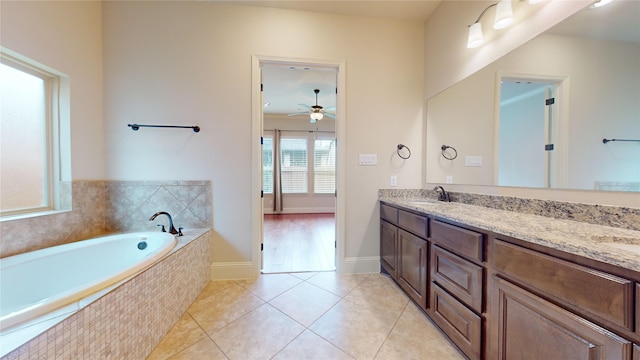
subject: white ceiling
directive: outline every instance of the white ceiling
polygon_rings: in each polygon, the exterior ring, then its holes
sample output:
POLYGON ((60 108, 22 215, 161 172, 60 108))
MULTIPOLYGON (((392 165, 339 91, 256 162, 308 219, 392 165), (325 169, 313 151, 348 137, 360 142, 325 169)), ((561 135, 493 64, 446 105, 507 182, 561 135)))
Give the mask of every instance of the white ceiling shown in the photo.
MULTIPOLYGON (((263 69, 264 101, 270 104, 263 109, 265 113, 287 114, 305 110, 297 104, 315 105, 314 89, 319 88, 318 104, 326 108, 335 106, 336 73, 330 69, 266 65, 263 69)), ((244 5, 269 7, 318 12, 324 13, 425 21, 442 1, 457 1, 451 0, 378 1, 374 0, 357 0, 353 1, 331 0, 272 1, 268 0, 249 1, 241 0, 212 0, 244 5)), ((585 9, 549 30, 548 33, 623 41, 640 42, 640 0, 617 0, 608 5, 596 10, 585 9)))
POLYGON ((425 21, 435 9, 440 4, 441 0, 412 0, 408 1, 398 0, 391 1, 377 0, 299 0, 287 1, 259 0, 255 1, 239 0, 219 0, 217 1, 244 5, 269 7, 325 13, 341 15, 362 16, 384 18, 425 21))

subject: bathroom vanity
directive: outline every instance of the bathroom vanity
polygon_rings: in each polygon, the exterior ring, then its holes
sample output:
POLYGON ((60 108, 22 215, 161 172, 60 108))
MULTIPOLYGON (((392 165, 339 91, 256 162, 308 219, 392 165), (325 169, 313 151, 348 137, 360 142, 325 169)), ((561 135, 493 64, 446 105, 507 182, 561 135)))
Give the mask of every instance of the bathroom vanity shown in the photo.
POLYGON ((640 360, 640 232, 457 203, 380 197, 380 238, 381 270, 389 274, 409 296, 459 349, 468 359, 611 359, 640 360))

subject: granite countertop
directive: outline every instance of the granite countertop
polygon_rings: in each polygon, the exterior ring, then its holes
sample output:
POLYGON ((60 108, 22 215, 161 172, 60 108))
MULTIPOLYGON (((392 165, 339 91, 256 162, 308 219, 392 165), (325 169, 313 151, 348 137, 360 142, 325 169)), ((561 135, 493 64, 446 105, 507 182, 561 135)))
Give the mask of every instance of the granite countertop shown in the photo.
POLYGON ((521 213, 453 202, 442 202, 431 199, 411 199, 381 196, 379 200, 386 203, 438 217, 444 220, 454 221, 547 247, 640 272, 640 231, 629 230, 568 220, 563 220, 542 216, 521 213))

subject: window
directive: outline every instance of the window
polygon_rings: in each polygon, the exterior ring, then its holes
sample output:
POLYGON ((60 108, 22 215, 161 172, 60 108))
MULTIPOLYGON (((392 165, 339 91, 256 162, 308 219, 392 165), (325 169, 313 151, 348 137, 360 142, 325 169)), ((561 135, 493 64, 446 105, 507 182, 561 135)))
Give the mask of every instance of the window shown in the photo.
MULTIPOLYGON (((283 193, 292 194, 335 194, 336 174, 336 146, 335 139, 314 139, 314 135, 307 136, 282 136, 280 140, 281 178, 283 193), (309 175, 309 170, 312 166, 313 173, 309 175), (309 153, 313 153, 313 158, 309 159, 309 153)), ((263 194, 273 194, 273 188, 274 168, 273 163, 274 151, 273 136, 264 136, 262 149, 263 155, 263 194)))
MULTIPOLYGON (((60 182, 65 178, 62 173, 70 173, 69 148, 68 113, 64 117, 60 115, 61 108, 68 109, 68 105, 62 107, 61 100, 68 100, 68 81, 62 86, 61 76, 54 73, 49 70, 3 48, 0 54, 0 126, 0 191, 2 195, 0 210, 2 216, 30 213, 62 209, 61 188, 60 182), (66 119, 65 126, 61 127, 62 121, 66 119)), ((69 198, 71 191, 65 191, 69 198)))
POLYGON ((280 142, 281 146, 281 171, 282 193, 307 193, 308 189, 308 161, 307 138, 288 138, 282 137, 280 142))
POLYGON ((263 137, 263 192, 266 194, 273 194, 273 137, 263 137))
POLYGON ((314 193, 319 194, 331 194, 335 193, 335 181, 336 149, 334 140, 324 139, 316 139, 314 142, 314 193))

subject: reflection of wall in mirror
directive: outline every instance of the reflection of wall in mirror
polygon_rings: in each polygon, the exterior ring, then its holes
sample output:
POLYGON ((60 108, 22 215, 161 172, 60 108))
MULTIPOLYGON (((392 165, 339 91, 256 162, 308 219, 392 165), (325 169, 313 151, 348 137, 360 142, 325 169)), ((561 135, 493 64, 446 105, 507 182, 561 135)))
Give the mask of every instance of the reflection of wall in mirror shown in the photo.
POLYGON ((433 98, 429 100, 427 107, 427 182, 442 182, 446 175, 453 175, 456 184, 490 185, 495 184, 491 158, 495 161, 493 141, 495 134, 494 126, 496 77, 498 71, 537 75, 566 76, 569 82, 569 119, 566 123, 565 132, 568 149, 566 156, 568 167, 567 187, 574 189, 594 189, 597 181, 640 182, 640 151, 638 143, 617 143, 602 144, 602 137, 640 137, 640 44, 601 41, 550 35, 542 35, 433 98), (440 152, 431 150, 439 147, 441 142, 456 146, 461 153, 460 159, 470 155, 483 155, 485 167, 477 168, 465 168, 463 160, 443 167, 439 159, 440 152))

